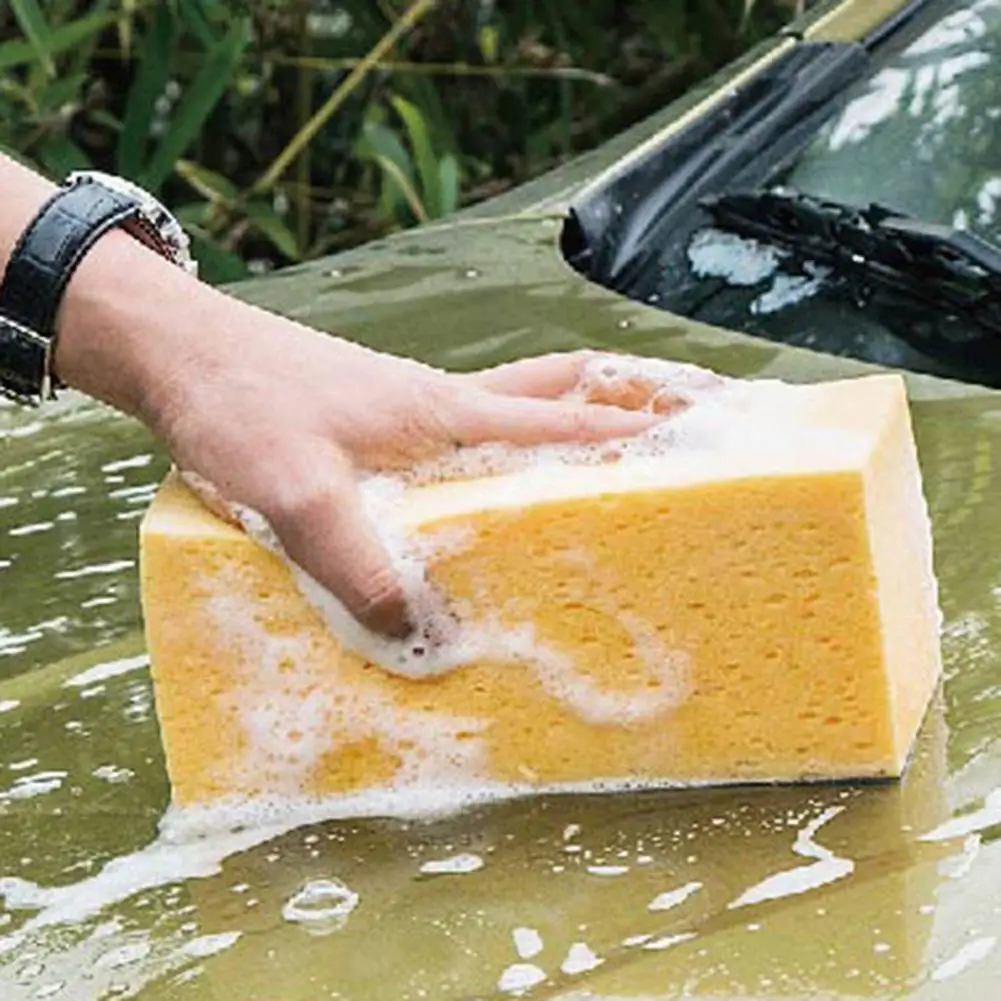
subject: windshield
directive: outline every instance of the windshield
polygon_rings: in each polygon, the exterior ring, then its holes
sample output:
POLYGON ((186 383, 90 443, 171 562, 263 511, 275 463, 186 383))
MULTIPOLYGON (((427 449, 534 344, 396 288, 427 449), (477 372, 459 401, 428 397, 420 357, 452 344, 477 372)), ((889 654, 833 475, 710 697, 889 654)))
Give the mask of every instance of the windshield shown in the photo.
MULTIPOLYGON (((996 69, 1001 48, 1001 0, 933 0, 868 53, 843 43, 827 43, 827 50, 856 51, 859 67, 807 124, 773 129, 745 165, 717 174, 709 192, 681 189, 670 203, 671 216, 644 228, 646 215, 680 185, 676 175, 685 168, 683 141, 668 137, 658 157, 597 197, 615 207, 601 233, 591 233, 591 242, 616 248, 632 235, 630 264, 606 267, 600 255, 570 257, 588 277, 630 297, 706 323, 820 351, 972 382, 1001 386, 1001 354, 995 332, 937 297, 896 291, 805 255, 719 229, 698 204, 703 195, 781 188, 863 209, 875 203, 926 222, 955 227, 1001 245, 1001 82, 996 69)), ((753 132, 722 137, 731 148, 754 141, 753 132)), ((820 52, 822 44, 802 42, 803 53, 820 52)))
POLYGON ((936 22, 902 47, 883 55, 882 68, 853 90, 841 111, 821 131, 795 165, 782 176, 782 182, 804 192, 861 206, 875 201, 919 218, 973 232, 1001 244, 1001 81, 997 72, 1001 53, 1001 0, 967 0, 936 5, 936 22))
MULTIPOLYGON (((1001 242, 1001 84, 996 69, 1001 48, 1001 0, 956 0, 930 5, 919 21, 890 40, 874 57, 875 69, 846 92, 840 107, 793 163, 776 170, 763 187, 782 185, 807 194, 862 207, 875 202, 923 220, 967 230, 994 242, 1001 242)), ((775 248, 707 228, 697 232, 689 245, 681 282, 664 288, 661 304, 700 320, 831 353, 993 385, 1001 385, 1001 352, 994 353, 993 336, 965 318, 929 308, 925 303, 866 295, 824 266, 795 260, 775 248)))

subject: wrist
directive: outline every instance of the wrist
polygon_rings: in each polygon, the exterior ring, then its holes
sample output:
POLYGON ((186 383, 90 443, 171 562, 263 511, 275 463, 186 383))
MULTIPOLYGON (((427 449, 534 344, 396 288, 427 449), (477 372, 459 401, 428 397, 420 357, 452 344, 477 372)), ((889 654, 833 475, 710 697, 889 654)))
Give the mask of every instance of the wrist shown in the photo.
POLYGON ((60 385, 70 385, 140 417, 150 413, 150 394, 156 390, 151 362, 168 358, 161 343, 137 341, 134 332, 153 326, 164 305, 200 286, 191 278, 197 271, 188 251, 188 240, 179 223, 154 196, 124 179, 94 171, 71 174, 60 188, 0 157, 0 187, 12 194, 12 210, 0 223, 0 261, 4 271, 0 287, 0 393, 18 402, 36 405, 52 397, 60 385), (178 286, 178 273, 189 280, 178 286))
POLYGON ((213 291, 122 231, 115 230, 101 238, 82 261, 67 286, 57 317, 53 367, 60 380, 69 386, 120 409, 158 430, 179 386, 200 368, 191 359, 200 341, 213 336, 204 300, 213 298, 213 291))

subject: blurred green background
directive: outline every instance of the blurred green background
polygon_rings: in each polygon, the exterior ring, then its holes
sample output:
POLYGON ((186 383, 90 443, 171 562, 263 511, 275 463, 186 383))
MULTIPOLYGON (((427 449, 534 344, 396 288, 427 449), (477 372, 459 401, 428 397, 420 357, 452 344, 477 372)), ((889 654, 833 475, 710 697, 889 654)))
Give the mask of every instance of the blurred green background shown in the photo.
POLYGON ((802 0, 5 0, 0 3, 0 147, 56 179, 73 169, 93 167, 123 174, 156 192, 184 220, 207 281, 226 281, 345 248, 499 193, 602 141, 657 109, 791 19, 802 0))

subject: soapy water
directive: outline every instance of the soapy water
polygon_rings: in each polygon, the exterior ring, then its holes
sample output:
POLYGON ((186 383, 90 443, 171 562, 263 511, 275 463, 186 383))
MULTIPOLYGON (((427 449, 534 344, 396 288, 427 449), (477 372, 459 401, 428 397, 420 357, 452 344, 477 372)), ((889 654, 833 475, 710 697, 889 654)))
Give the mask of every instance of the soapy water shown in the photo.
MULTIPOLYGON (((403 643, 367 633, 332 595, 288 558, 270 526, 257 511, 226 502, 210 484, 188 474, 185 478, 212 506, 237 520, 251 536, 286 562, 300 591, 320 613, 343 645, 387 670, 410 678, 427 677, 476 661, 525 665, 541 688, 588 723, 620 725, 657 716, 683 703, 689 692, 689 654, 669 647, 645 619, 611 605, 601 607, 630 637, 635 655, 649 670, 648 684, 631 691, 608 691, 579 670, 572 656, 541 641, 530 622, 502 622, 496 617, 474 618, 471 610, 449 602, 427 578, 428 560, 463 548, 470 534, 462 529, 419 535, 406 527, 407 492, 490 475, 498 478, 492 494, 517 507, 535 472, 556 469, 562 474, 597 465, 644 466, 674 455, 700 456, 730 449, 749 461, 780 448, 813 449, 826 433, 816 427, 798 431, 790 414, 803 398, 799 388, 778 382, 741 383, 698 367, 655 360, 598 355, 587 366, 568 398, 644 409, 664 415, 664 421, 637 438, 591 446, 556 445, 527 449, 493 446, 461 449, 399 474, 369 474, 360 485, 367 509, 402 581, 419 638, 403 643)), ((544 788, 527 772, 523 782, 491 782, 483 719, 401 707, 378 686, 336 683, 339 666, 311 656, 306 639, 270 635, 240 592, 238 571, 222 569, 212 583, 206 610, 221 641, 248 668, 223 698, 247 735, 239 768, 218 777, 234 794, 205 808, 194 806, 177 811, 170 821, 195 832, 233 824, 265 825, 300 810, 320 816, 433 816, 459 811, 477 804, 548 792, 622 791, 665 787, 664 781, 617 779, 544 788), (302 798, 304 783, 320 761, 340 744, 374 742, 400 762, 386 784, 324 802, 302 798), (266 799, 259 796, 262 775, 270 792, 266 799)), ((845 433, 837 431, 830 442, 844 455, 845 433)), ((588 560, 584 550, 565 554, 567 561, 588 560)))
MULTIPOLYGON (((540 648, 528 624, 469 622, 468 610, 453 606, 428 577, 429 560, 463 548, 462 533, 419 533, 406 524, 408 492, 460 481, 496 477, 492 504, 515 507, 532 501, 531 474, 600 466, 639 467, 684 454, 691 456, 729 454, 747 457, 798 449, 804 454, 836 442, 847 456, 853 444, 852 435, 841 430, 797 427, 794 413, 802 398, 800 387, 773 380, 746 381, 724 377, 702 367, 658 359, 597 354, 584 367, 577 384, 562 398, 571 401, 614 405, 660 415, 664 419, 640 436, 595 444, 556 444, 527 447, 493 444, 459 448, 401 471, 364 473, 360 485, 364 508, 389 556, 406 598, 414 633, 406 640, 387 639, 360 626, 338 599, 289 558, 266 518, 253 508, 227 500, 214 485, 189 470, 178 470, 183 480, 213 510, 242 526, 253 539, 285 561, 300 592, 319 612, 345 648, 400 676, 425 679, 478 660, 535 663, 540 677, 566 689, 567 670, 557 663, 560 654, 540 648)), ((602 718, 662 711, 666 702, 681 700, 683 664, 677 656, 658 657, 660 688, 624 707, 620 697, 597 712, 602 718)), ((596 691, 581 689, 569 698, 584 712, 598 700, 596 691)))
MULTIPOLYGON (((119 878, 109 881, 99 875, 65 887, 44 888, 24 882, 19 888, 5 880, 9 909, 42 909, 39 919, 0 940, 0 969, 6 955, 13 964, 16 956, 31 954, 42 940, 41 931, 59 924, 79 927, 78 936, 66 928, 60 953, 70 960, 76 954, 96 976, 121 970, 121 976, 106 983, 131 984, 135 990, 155 979, 168 977, 180 987, 184 976, 197 974, 200 959, 226 951, 247 935, 244 952, 229 961, 233 984, 239 985, 241 957, 267 948, 288 949, 287 963, 303 963, 303 975, 336 977, 335 964, 346 960, 361 935, 371 939, 384 932, 390 940, 400 938, 400 923, 380 926, 379 905, 369 894, 369 886, 379 887, 379 880, 359 869, 344 882, 330 873, 329 865, 340 865, 351 851, 329 847, 326 854, 289 886, 272 886, 246 871, 227 872, 222 863, 227 856, 244 854, 260 844, 259 858, 278 831, 246 832, 240 836, 213 837, 197 847, 166 843, 162 835, 155 844, 113 866, 119 878), (207 903, 204 915, 192 908, 186 916, 179 908, 181 883, 214 876, 216 891, 260 898, 260 912, 269 911, 269 928, 279 921, 295 927, 295 933, 319 940, 317 946, 330 952, 301 952, 305 960, 294 958, 291 933, 283 937, 278 931, 272 941, 254 925, 242 927, 239 907, 209 919, 214 906, 207 903), (155 898, 175 913, 163 928, 150 935, 120 921, 123 911, 113 909, 155 884, 164 888, 155 898), (260 943, 248 949, 256 934, 260 943)), ((498 875, 490 870, 506 853, 509 867, 511 854, 524 850, 519 846, 506 851, 498 845, 477 846, 482 855, 465 852, 445 857, 446 852, 458 847, 431 833, 431 842, 413 855, 407 868, 410 879, 429 873, 447 879, 476 880, 469 899, 483 901, 490 934, 508 934, 509 960, 498 948, 482 960, 498 990, 515 995, 549 978, 588 984, 588 974, 600 967, 623 965, 626 950, 637 955, 656 955, 682 946, 703 934, 705 917, 686 918, 683 924, 647 921, 641 897, 617 898, 619 908, 625 898, 630 920, 612 922, 619 934, 603 927, 600 905, 588 912, 597 919, 588 925, 563 929, 557 921, 545 938, 533 927, 504 925, 515 914, 545 917, 527 898, 515 908, 507 897, 494 913, 484 894, 498 875)), ((419 898, 430 926, 442 918, 441 932, 460 924, 463 905, 439 894, 438 903, 403 893, 395 913, 402 923, 419 898), (448 918, 442 916, 442 907, 448 907, 448 918)), ((646 845, 644 837, 604 844, 592 837, 584 841, 603 858, 613 857, 611 846, 626 845, 614 855, 639 857, 639 851, 668 852, 669 837, 662 843, 658 838, 659 828, 651 828, 652 843, 646 845)), ((411 963, 379 981, 386 996, 415 998, 425 994, 404 990, 404 976, 423 962, 419 950, 411 963)), ((804 825, 806 816, 797 819, 801 839, 812 842, 822 823, 834 815, 829 811, 804 825)), ((274 843, 275 879, 280 883, 293 861, 274 843)), ((106 996, 101 989, 90 989, 88 979, 72 997, 85 1001, 95 1001, 106 996)), ((438 983, 444 993, 447 971, 439 965, 443 978, 440 982, 429 976, 422 985, 433 997, 438 983)), ((291 992, 288 985, 301 982, 288 970, 279 977, 280 993, 291 992)), ((675 864, 683 865, 680 855, 667 865, 669 853, 661 860, 663 876, 670 878, 675 864)), ((811 888, 789 883, 781 895, 796 897, 811 888)), ((295 843, 309 845, 326 840, 319 831, 295 843)), ((675 836, 683 840, 697 829, 681 825, 675 836)), ((377 948, 370 961, 373 969, 382 964, 377 948)), ((776 828, 794 824, 779 813, 776 828)), ((364 990, 359 995, 344 987, 344 997, 366 997, 364 990)), ((209 977, 222 977, 226 974, 209 966, 209 977)), ((729 897, 740 886, 726 883, 729 897)), ((714 914, 726 902, 723 897, 713 907, 714 914)), ((469 938, 477 947, 487 939, 469 938)), ((782 864, 783 853, 778 853, 773 863, 782 864)), ((617 825, 614 812, 608 819, 610 825, 617 825)), ((404 889, 406 877, 402 873, 399 889, 404 889)), ((568 892, 567 904, 575 898, 568 892)), ((558 836, 558 824, 551 830, 558 836)), ((459 941, 467 941, 461 931, 459 941)))
POLYGON ((312 935, 326 935, 344 928, 351 913, 358 905, 360 896, 338 879, 316 879, 309 882, 286 902, 282 910, 282 917, 289 922, 303 925, 312 935))
MULTIPOLYGON (((612 605, 600 607, 626 631, 637 658, 649 669, 649 683, 633 691, 608 691, 579 670, 572 655, 540 641, 531 622, 502 622, 495 616, 474 618, 472 610, 451 602, 428 580, 428 561, 467 546, 471 532, 461 528, 419 534, 407 526, 407 493, 492 475, 491 498, 513 506, 532 502, 535 474, 556 471, 560 491, 568 475, 597 465, 648 469, 667 458, 738 455, 754 469, 776 451, 793 449, 814 456, 819 444, 839 456, 851 454, 853 435, 796 422, 794 411, 810 399, 797 387, 774 381, 747 382, 724 378, 706 369, 658 360, 597 355, 587 365, 568 399, 619 405, 664 415, 664 420, 643 436, 597 445, 555 445, 523 449, 498 446, 463 448, 400 473, 366 475, 360 485, 367 510, 402 582, 418 639, 392 641, 370 634, 355 621, 337 599, 288 558, 267 521, 256 511, 226 501, 209 483, 187 474, 184 479, 215 509, 238 521, 254 539, 285 561, 300 592, 317 609, 343 646, 391 672, 412 678, 429 677, 475 661, 524 665, 544 690, 590 724, 621 724, 657 716, 683 703, 690 691, 688 653, 671 648, 643 618, 612 605)), ((189 806, 172 812, 168 822, 195 834, 240 824, 255 826, 281 822, 287 815, 428 817, 454 813, 479 804, 548 793, 627 791, 680 784, 621 778, 544 788, 527 772, 522 783, 491 781, 483 719, 401 707, 379 686, 336 684, 338 665, 311 656, 306 639, 270 635, 240 592, 238 571, 223 569, 210 588, 206 611, 222 641, 248 669, 224 698, 247 736, 239 769, 219 777, 234 793, 208 807, 189 806), (303 797, 304 780, 338 744, 375 742, 399 762, 392 776, 361 793, 316 800, 303 797), (260 797, 261 776, 266 776, 269 797, 260 797)), ((563 554, 570 563, 589 560, 583 550, 563 554)))
POLYGON ((791 254, 781 248, 750 238, 709 227, 695 234, 688 248, 688 259, 693 274, 700 278, 718 278, 735 288, 752 288, 770 283, 751 303, 749 309, 753 315, 768 315, 797 304, 821 291, 832 272, 830 268, 812 261, 803 262, 802 273, 790 273, 781 269, 791 254))
POLYGON ((851 875, 856 868, 853 860, 841 857, 815 841, 815 836, 822 827, 843 811, 843 807, 830 807, 799 831, 793 847, 794 854, 815 860, 812 864, 801 866, 775 874, 748 889, 729 905, 730 910, 808 892, 851 875))

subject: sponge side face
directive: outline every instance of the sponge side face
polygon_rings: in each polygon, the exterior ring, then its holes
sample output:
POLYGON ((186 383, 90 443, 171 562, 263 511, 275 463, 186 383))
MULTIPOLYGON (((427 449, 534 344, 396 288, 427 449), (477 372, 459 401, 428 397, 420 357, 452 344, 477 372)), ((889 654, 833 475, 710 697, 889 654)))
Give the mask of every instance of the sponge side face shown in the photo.
POLYGON ((884 642, 884 655, 888 670, 898 760, 905 761, 942 673, 940 636, 941 624, 927 509, 922 492, 917 453, 903 386, 895 390, 900 402, 892 408, 883 426, 866 474, 866 500, 873 563, 876 575, 884 642))
POLYGON ((799 459, 765 475, 724 476, 726 457, 714 456, 712 477, 681 476, 675 483, 593 470, 588 488, 557 497, 550 484, 536 499, 506 505, 487 502, 497 483, 432 492, 414 490, 410 526, 417 534, 461 540, 431 556, 427 572, 478 641, 466 659, 445 674, 417 679, 399 676, 342 647, 320 614, 301 594, 284 562, 211 513, 172 475, 164 485, 141 530, 143 604, 159 714, 176 804, 207 804, 219 799, 491 792, 899 776, 940 672, 928 531, 902 382, 886 377, 808 388, 817 425, 848 424, 865 436, 846 461, 799 459))
POLYGON ((224 538, 147 532, 144 539, 144 595, 157 701, 177 802, 205 802, 222 796, 325 795, 398 785, 489 783, 541 786, 598 782, 658 784, 895 774, 898 770, 860 476, 847 474, 612 498, 467 519, 476 543, 432 567, 433 576, 459 601, 489 612, 483 629, 501 632, 513 652, 422 681, 396 677, 340 649, 316 612, 299 596, 282 561, 235 533, 224 538))
POLYGON ((501 630, 516 631, 527 620, 535 627, 525 646, 526 667, 490 662, 444 679, 433 701, 457 713, 465 707, 489 722, 486 740, 491 772, 505 782, 528 776, 545 785, 594 779, 684 782, 791 779, 894 773, 896 766, 873 575, 868 544, 860 473, 744 480, 738 483, 618 496, 475 518, 475 544, 433 568, 448 593, 493 614, 501 630))

